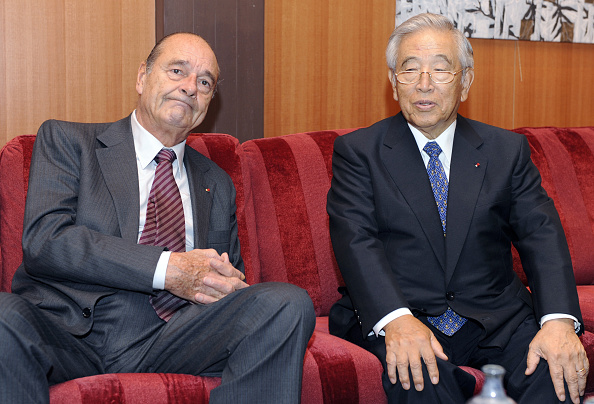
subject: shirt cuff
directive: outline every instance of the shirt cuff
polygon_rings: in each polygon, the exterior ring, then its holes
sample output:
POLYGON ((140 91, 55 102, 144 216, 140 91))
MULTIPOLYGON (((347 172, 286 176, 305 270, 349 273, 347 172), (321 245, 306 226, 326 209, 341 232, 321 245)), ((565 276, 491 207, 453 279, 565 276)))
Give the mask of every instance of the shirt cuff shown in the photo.
POLYGON ((154 275, 153 282, 153 289, 158 290, 164 290, 165 286, 165 280, 168 263, 171 253, 171 251, 163 251, 158 261, 154 275))
POLYGON ((385 334, 383 328, 389 323, 399 317, 406 315, 412 315, 412 312, 407 308, 400 308, 393 311, 382 318, 373 328, 373 332, 377 336, 384 336, 385 334))
POLYGON ((574 317, 570 315, 559 313, 551 313, 553 314, 548 314, 543 316, 540 321, 541 328, 543 324, 547 321, 555 319, 570 319, 574 321, 574 329, 577 334, 580 330, 581 326, 578 320, 574 317))

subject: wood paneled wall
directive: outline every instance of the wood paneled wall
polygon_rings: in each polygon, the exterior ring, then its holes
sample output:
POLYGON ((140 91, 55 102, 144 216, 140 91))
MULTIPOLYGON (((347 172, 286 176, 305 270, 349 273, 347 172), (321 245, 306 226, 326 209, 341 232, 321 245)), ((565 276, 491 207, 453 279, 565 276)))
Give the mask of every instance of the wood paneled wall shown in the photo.
MULTIPOLYGON (((137 96, 134 87, 137 68, 155 42, 155 0, 105 0, 98 2, 83 0, 24 0, 17 2, 0 0, 0 146, 15 135, 35 132, 43 120, 53 118, 80 121, 111 121, 126 115, 134 108, 137 96)), ((400 109, 391 94, 384 57, 385 44, 394 26, 395 0, 327 0, 276 0, 264 2, 264 70, 263 125, 264 137, 313 130, 365 126, 395 113, 400 109)), ((461 113, 471 118, 507 128, 523 126, 577 126, 594 125, 591 105, 594 97, 594 79, 589 70, 594 63, 594 45, 523 42, 473 39, 476 67, 476 77, 468 101, 462 104, 461 113)), ((263 116, 253 116, 258 109, 237 107, 246 114, 235 123, 238 128, 248 126, 250 137, 259 132, 256 124, 263 116)), ((253 69, 247 74, 236 74, 237 88, 261 81, 260 75, 253 69)), ((236 16, 246 27, 258 23, 258 15, 240 11, 236 16)), ((241 53, 236 49, 237 66, 253 57, 254 51, 248 49, 241 53)), ((244 96, 225 96, 225 103, 235 103, 244 96)), ((210 114, 218 120, 223 118, 214 109, 210 114)), ((193 9, 186 15, 195 15, 193 9)))
POLYGON ((330 0, 326 1, 310 0, 277 0, 265 2, 265 51, 264 130, 265 137, 312 130, 342 128, 367 125, 398 110, 391 97, 383 54, 388 38, 394 27, 394 0, 330 0))
POLYGON ((179 31, 193 32, 200 35, 209 42, 215 53, 221 70, 218 89, 210 105, 205 120, 196 130, 203 132, 219 132, 231 134, 241 141, 263 137, 264 29, 264 0, 177 0, 173 1, 157 0, 157 39, 161 39, 164 35, 179 31))
POLYGON ((138 67, 155 43, 155 2, 145 0, 104 0, 98 1, 76 0, 24 0, 18 1, 0 0, 0 147, 13 137, 22 134, 35 133, 44 120, 52 118, 88 122, 111 121, 121 118, 130 113, 136 104, 135 78, 138 67))
POLYGON ((468 100, 462 104, 461 113, 471 118, 506 128, 514 128, 524 126, 594 126, 594 77, 589 68, 594 65, 594 44, 579 44, 519 41, 472 39, 475 58, 475 80, 468 100))
MULTIPOLYGON (((275 0, 265 2, 265 70, 264 133, 266 137, 304 131, 365 126, 397 112, 399 108, 393 99, 388 81, 384 53, 388 38, 394 27, 395 0, 369 0, 364 2, 356 0, 275 0)), ((475 80, 468 100, 462 104, 460 112, 468 117, 506 128, 525 126, 577 126, 594 125, 594 114, 591 106, 594 101, 594 80, 588 69, 594 65, 594 45, 472 39, 475 56, 475 80)))

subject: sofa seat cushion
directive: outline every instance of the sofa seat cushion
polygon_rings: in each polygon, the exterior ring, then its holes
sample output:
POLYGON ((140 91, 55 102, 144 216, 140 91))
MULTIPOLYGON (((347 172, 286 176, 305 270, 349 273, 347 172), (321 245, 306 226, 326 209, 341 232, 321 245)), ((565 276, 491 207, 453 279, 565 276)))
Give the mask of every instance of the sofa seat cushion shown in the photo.
POLYGON ((123 373, 119 374, 105 374, 75 379, 50 387, 50 403, 55 404, 71 404, 75 403, 94 404, 112 403, 117 404, 143 404, 147 403, 160 404, 186 404, 207 403, 212 389, 220 385, 220 378, 194 376, 179 374, 147 373, 123 373))
MULTIPOLYGON (((379 361, 370 353, 355 345, 324 332, 316 330, 310 340, 304 359, 302 404, 339 403, 357 402, 382 404, 387 402, 381 382, 382 367, 379 361)), ((221 379, 217 377, 204 377, 179 374, 148 373, 106 374, 80 378, 55 385, 50 388, 50 400, 52 404, 101 404, 105 403, 122 404, 146 403, 159 404, 207 403, 210 395, 210 391, 220 385, 221 379)), ((323 321, 327 326, 327 320, 323 321)))
POLYGON ((594 285, 577 285, 578 294, 582 316, 584 323, 585 330, 592 332, 594 332, 594 285))

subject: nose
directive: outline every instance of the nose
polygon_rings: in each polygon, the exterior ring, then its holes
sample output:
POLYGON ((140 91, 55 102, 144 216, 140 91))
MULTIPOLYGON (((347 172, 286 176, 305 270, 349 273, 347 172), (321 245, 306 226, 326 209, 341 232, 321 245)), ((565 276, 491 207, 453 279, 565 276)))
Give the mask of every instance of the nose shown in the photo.
POLYGON ((422 91, 426 91, 430 89, 431 88, 433 83, 432 82, 430 77, 429 72, 421 72, 420 78, 417 84, 417 88, 422 91))
POLYGON ((180 88, 181 92, 188 96, 193 98, 196 96, 197 90, 197 79, 198 78, 193 75, 189 75, 189 76, 185 78, 181 84, 180 88))

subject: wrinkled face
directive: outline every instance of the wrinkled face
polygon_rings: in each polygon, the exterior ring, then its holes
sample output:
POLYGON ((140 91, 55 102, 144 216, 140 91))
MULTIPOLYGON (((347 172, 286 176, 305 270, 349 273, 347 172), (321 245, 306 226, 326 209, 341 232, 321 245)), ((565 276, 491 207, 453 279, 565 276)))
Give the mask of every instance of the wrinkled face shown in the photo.
POLYGON ((187 136, 190 130, 197 126, 204 120, 208 107, 213 95, 219 72, 217 60, 211 48, 202 38, 188 34, 178 34, 167 39, 162 44, 162 48, 152 67, 148 70, 145 62, 140 66, 137 79, 136 87, 139 97, 136 114, 139 123, 166 146, 172 146, 184 140, 187 136))
MULTIPOLYGON (((434 139, 442 133, 456 118, 459 104, 467 99, 470 86, 474 77, 473 69, 468 69, 465 74, 458 73, 452 82, 447 84, 437 84, 432 82, 428 74, 422 74, 420 79, 417 83, 409 84, 402 84, 397 82, 393 72, 389 71, 389 76, 393 89, 394 99, 399 102, 403 115, 409 123, 418 129, 430 139, 434 139)), ((446 71, 456 72, 462 68, 458 55, 458 51, 453 35, 431 29, 426 29, 403 37, 400 44, 397 57, 396 72, 409 71, 423 72, 446 71)))

